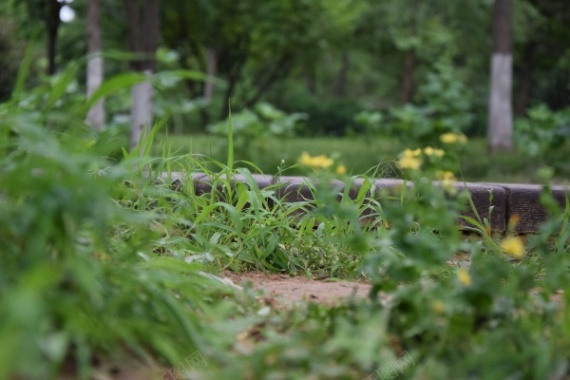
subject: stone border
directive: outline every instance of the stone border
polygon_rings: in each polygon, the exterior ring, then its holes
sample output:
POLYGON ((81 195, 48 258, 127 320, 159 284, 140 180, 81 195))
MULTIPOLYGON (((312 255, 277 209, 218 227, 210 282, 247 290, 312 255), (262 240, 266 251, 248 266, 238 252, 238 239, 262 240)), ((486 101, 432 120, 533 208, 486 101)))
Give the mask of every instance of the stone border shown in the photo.
MULTIPOLYGON (((503 233, 507 231, 509 220, 516 215, 519 220, 514 229, 514 233, 525 234, 537 232, 541 223, 547 219, 549 213, 542 205, 540 200, 543 188, 539 185, 498 183, 463 183, 457 182, 454 186, 459 190, 467 189, 470 193, 474 205, 479 216, 488 220, 493 231, 503 233)), ((277 197, 287 202, 309 201, 313 199, 309 184, 309 177, 288 176, 276 177, 268 175, 262 175, 252 174, 252 178, 260 189, 275 185, 277 197)), ((195 190, 199 195, 212 191, 211 179, 204 173, 192 173, 191 176, 195 190)), ((404 181, 399 179, 379 179, 374 181, 376 192, 375 197, 380 195, 383 190, 392 191, 397 189, 404 185, 404 181)), ((561 186, 553 186, 550 191, 556 203, 564 210, 567 196, 570 200, 570 188, 561 186)), ((355 179, 349 193, 352 198, 356 198, 364 179, 355 179)), ((174 172, 170 174, 170 179, 175 186, 187 177, 184 173, 174 172)), ((239 174, 235 174, 230 182, 247 184, 248 178, 239 174)), ((344 191, 344 183, 340 181, 333 181, 332 185, 339 192, 344 191)), ((463 215, 475 218, 475 213, 471 210, 466 210, 463 215)), ((469 225, 463 219, 458 222, 463 226, 469 225)), ((162 178, 166 180, 167 174, 163 173, 162 178)))

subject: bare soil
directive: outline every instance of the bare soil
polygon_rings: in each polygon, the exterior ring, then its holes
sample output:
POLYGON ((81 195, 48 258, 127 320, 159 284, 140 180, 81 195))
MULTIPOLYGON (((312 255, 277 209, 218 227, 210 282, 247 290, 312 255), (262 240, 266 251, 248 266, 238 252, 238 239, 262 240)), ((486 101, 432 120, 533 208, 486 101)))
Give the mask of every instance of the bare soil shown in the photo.
POLYGON ((248 284, 255 289, 263 291, 267 296, 286 303, 313 302, 333 303, 351 297, 363 298, 367 296, 371 287, 370 285, 362 282, 358 282, 338 281, 329 279, 323 280, 315 280, 300 276, 291 276, 283 274, 277 274, 262 272, 256 272, 236 273, 227 271, 222 274, 226 279, 239 286, 247 286, 248 284))
MULTIPOLYGON (((368 295, 371 285, 361 282, 337 281, 329 279, 319 280, 310 279, 306 277, 260 272, 252 272, 238 273, 227 271, 218 276, 229 285, 239 289, 244 287, 250 286, 272 304, 287 307, 304 302, 314 302, 323 303, 328 305, 343 301, 350 297, 364 298, 368 295)), ((170 369, 155 363, 144 363, 137 359, 115 361, 107 358, 96 364, 91 380, 142 380, 175 379, 176 377, 170 373, 170 369)), ((59 378, 63 380, 77 379, 74 368, 63 368, 59 378)))
MULTIPOLYGON (((372 285, 362 282, 338 281, 329 279, 317 280, 301 276, 291 276, 283 274, 277 274, 262 272, 252 272, 238 273, 227 271, 217 275, 225 283, 238 289, 250 287, 259 292, 264 301, 273 305, 287 308, 303 302, 315 302, 330 305, 340 302, 351 297, 366 298, 372 285)), ((173 380, 177 378, 172 373, 172 369, 166 368, 157 363, 144 363, 138 360, 126 361, 114 361, 106 359, 97 365, 91 380, 149 380, 166 379, 173 380)), ((455 255, 447 264, 456 267, 469 267, 470 261, 466 255, 455 255)), ((66 380, 77 379, 72 369, 67 376, 65 369, 59 378, 66 380)), ((562 302, 563 292, 557 292, 549 298, 554 302, 562 302)), ((532 293, 539 294, 539 289, 532 289, 532 293)))

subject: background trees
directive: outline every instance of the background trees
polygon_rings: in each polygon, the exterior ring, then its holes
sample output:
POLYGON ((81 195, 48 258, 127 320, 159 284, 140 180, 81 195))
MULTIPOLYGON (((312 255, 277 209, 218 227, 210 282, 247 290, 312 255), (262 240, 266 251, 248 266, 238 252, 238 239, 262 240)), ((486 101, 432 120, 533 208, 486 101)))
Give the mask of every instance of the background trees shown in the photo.
MULTIPOLYGON (((166 1, 100 0, 102 44, 107 52, 129 50, 135 53, 137 60, 107 59, 105 72, 108 76, 130 69, 140 72, 154 72, 160 68, 194 70, 224 79, 225 87, 213 87, 212 82, 188 80, 167 84, 168 99, 180 99, 176 125, 177 132, 204 132, 207 126, 226 116, 230 98, 234 112, 253 107, 259 101, 267 101, 286 111, 300 111, 310 114, 304 134, 342 135, 363 130, 354 117, 361 111, 382 112, 389 115, 400 106, 409 104, 439 115, 445 105, 470 115, 469 121, 459 122, 458 128, 470 135, 485 135, 489 126, 490 146, 495 149, 509 148, 509 133, 495 134, 500 130, 509 131, 507 105, 513 106, 517 116, 525 116, 529 108, 543 103, 554 111, 568 106, 569 100, 570 12, 561 0, 508 0, 459 2, 403 0, 396 1, 348 0, 337 1, 251 0, 238 2, 227 0, 166 1), (502 110, 495 112, 488 95, 495 93, 488 84, 501 82, 490 77, 489 61, 492 51, 512 51, 512 86, 516 95, 512 101, 502 95, 495 98, 504 100, 502 110), (501 5, 512 2, 512 32, 500 29, 507 21, 493 22, 493 15, 505 14, 501 5), (500 123, 491 115, 502 115, 505 120, 500 123), (491 26, 498 37, 491 39, 491 26), (511 35, 511 43, 503 37, 511 35), (157 48, 159 61, 154 59, 157 48)), ((91 17, 96 0, 76 0, 67 4, 76 10, 77 17, 69 24, 54 16, 65 2, 55 0, 10 0, 0 5, 0 19, 3 27, 0 33, 0 92, 9 93, 23 48, 30 41, 42 43, 30 51, 37 57, 33 80, 41 80, 42 72, 51 75, 71 60, 84 58, 86 53, 98 50, 95 33, 79 33, 95 23, 91 17)), ((133 130, 150 122, 150 88, 147 82, 133 88, 133 130)), ((116 115, 128 113, 128 101, 122 100, 105 105, 112 114, 110 124, 117 122, 116 115)), ((161 107, 172 105, 159 90, 155 111, 161 113, 161 107)), ((95 61, 91 59, 90 74, 95 72, 95 61)), ((510 75, 498 73, 504 79, 510 75)))
MULTIPOLYGON (((134 57, 129 62, 130 69, 150 76, 156 71, 156 61, 155 56, 159 41, 159 0, 124 0, 128 32, 128 46, 134 57)), ((131 147, 136 146, 145 132, 151 126, 153 114, 153 106, 152 102, 153 90, 152 85, 148 79, 133 86, 131 93, 131 147)))
MULTIPOLYGON (((96 89, 100 86, 104 78, 104 65, 102 53, 102 34, 100 24, 100 0, 89 0, 87 3, 86 18, 86 37, 88 58, 87 69, 87 79, 86 83, 87 89, 87 97, 91 96, 96 89)), ((105 119, 104 101, 100 100, 88 111, 87 120, 95 129, 100 130, 104 129, 105 119)))
POLYGON ((493 50, 491 58, 491 84, 489 102, 489 122, 488 126, 489 146, 491 151, 499 149, 509 150, 512 149, 512 54, 512 38, 511 34, 512 24, 512 0, 495 0, 492 13, 492 30, 493 50))

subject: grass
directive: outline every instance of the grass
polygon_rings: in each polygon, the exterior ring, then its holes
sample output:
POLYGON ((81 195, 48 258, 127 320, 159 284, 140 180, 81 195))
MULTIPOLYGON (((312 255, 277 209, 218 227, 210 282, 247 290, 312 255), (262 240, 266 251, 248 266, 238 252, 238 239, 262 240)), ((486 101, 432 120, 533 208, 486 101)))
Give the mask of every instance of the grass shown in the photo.
MULTIPOLYGON (((570 205, 561 210, 546 191, 541 197, 551 216, 538 233, 521 242, 520 250, 503 250, 504 237, 487 235, 483 220, 474 220, 478 238, 464 239, 456 224, 459 212, 470 204, 466 193, 453 194, 431 185, 437 166, 405 173, 416 186, 376 197, 373 182, 365 175, 363 189, 355 201, 326 185, 333 178, 350 185, 355 178, 328 170, 311 170, 313 202, 284 202, 276 186, 259 189, 243 162, 232 161, 232 147, 220 161, 179 151, 189 144, 177 136, 150 149, 153 134, 145 144, 145 154, 135 150, 116 159, 121 147, 112 130, 97 134, 85 127, 82 101, 45 102, 40 90, 18 94, 18 98, 0 105, 0 285, 0 379, 58 379, 65 367, 75 378, 90 379, 95 361, 134 357, 143 362, 160 362, 163 368, 179 368, 183 376, 204 379, 336 379, 375 378, 430 379, 565 378, 570 369, 570 321, 568 311, 570 248, 570 205), (292 274, 364 279, 373 286, 367 300, 349 300, 334 306, 308 303, 288 308, 277 307, 249 289, 239 293, 215 276, 227 269, 237 271, 253 269, 292 274), (181 180, 174 186, 162 173, 207 173, 212 191, 200 192, 191 180, 181 180), (469 258, 469 268, 450 267, 448 260, 458 253, 469 258), (231 177, 239 173, 246 182, 232 186, 231 177), (360 217, 365 209, 368 213, 367 223, 360 217), (186 361, 199 356, 201 363, 186 361)), ((394 143, 383 141, 386 152, 362 140, 318 140, 266 141, 266 155, 278 148, 294 162, 301 151, 328 154, 338 148, 337 162, 350 166, 349 157, 359 160, 365 151, 379 161, 394 143), (361 146, 358 156, 341 156, 347 144, 361 146)), ((193 139, 192 153, 209 152, 210 141, 193 139)), ((244 146, 234 139, 236 161, 244 146)))
MULTIPOLYGON (((383 177, 400 177, 401 175, 394 162, 402 151, 407 148, 395 138, 381 137, 357 137, 337 138, 316 137, 312 138, 283 138, 279 139, 269 138, 258 139, 236 146, 236 160, 254 163, 263 173, 274 174, 284 167, 288 167, 287 175, 300 175, 304 173, 302 168, 293 167, 302 153, 306 151, 313 155, 323 155, 331 156, 348 168, 349 173, 383 177)), ((554 157, 539 159, 527 157, 523 152, 504 153, 492 155, 487 154, 486 141, 482 138, 473 138, 458 157, 459 166, 466 181, 484 182, 540 183, 539 169, 556 161, 557 174, 553 180, 559 184, 569 184, 570 166, 563 157, 554 157)), ((179 135, 166 137, 162 135, 157 139, 157 153, 166 144, 172 147, 173 152, 201 155, 223 161, 227 159, 227 144, 225 138, 203 135, 179 135)))

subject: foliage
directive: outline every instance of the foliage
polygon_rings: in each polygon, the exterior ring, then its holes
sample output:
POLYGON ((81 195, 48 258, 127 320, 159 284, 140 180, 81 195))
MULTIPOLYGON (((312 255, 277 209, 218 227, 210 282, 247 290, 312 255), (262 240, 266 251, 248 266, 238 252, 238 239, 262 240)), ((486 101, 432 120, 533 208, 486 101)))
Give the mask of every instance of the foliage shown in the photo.
MULTIPOLYGON (((362 132, 362 127, 353 121, 353 116, 364 109, 373 111, 384 110, 391 118, 391 108, 401 106, 404 77, 412 82, 411 100, 415 106, 447 104, 455 111, 464 111, 464 117, 444 110, 440 118, 471 135, 485 135, 488 85, 490 1, 450 2, 440 0, 418 1, 407 0, 395 1, 348 0, 334 1, 249 0, 238 3, 226 0, 183 2, 166 2, 161 5, 161 47, 158 58, 167 50, 171 56, 170 62, 160 61, 161 69, 200 71, 223 79, 228 86, 215 87, 212 96, 206 96, 205 82, 187 78, 170 87, 157 102, 157 112, 173 112, 172 127, 176 132, 204 132, 206 126, 226 118, 230 97, 233 111, 239 112, 260 102, 269 102, 284 110, 307 112, 311 119, 303 133, 307 135, 343 135, 362 132), (405 58, 414 56, 413 65, 406 69, 405 58), (443 97, 430 100, 441 88, 443 97)), ((522 115, 533 104, 547 104, 553 111, 567 107, 567 92, 569 13, 559 2, 550 0, 517 0, 514 9, 514 82, 516 111, 522 115)), ((32 50, 35 58, 31 78, 36 84, 46 67, 43 44, 50 34, 43 30, 47 2, 35 0, 18 1, 10 0, 0 6, 1 35, 4 76, 1 97, 10 94, 19 60, 26 46, 32 50)), ((84 59, 85 1, 67 5, 76 10, 75 21, 59 24, 57 55, 58 66, 63 68, 69 61, 84 59)), ((103 47, 105 53, 124 49, 126 36, 124 3, 110 0, 102 10, 103 47)), ((125 70, 127 59, 106 61, 106 76, 113 76, 125 70)), ((84 74, 76 71, 77 86, 84 88, 84 74)), ((115 114, 115 103, 106 104, 111 114, 115 114)))
MULTIPOLYGON (((366 174, 377 177, 396 177, 400 176, 394 164, 399 154, 407 147, 400 139, 388 136, 336 137, 297 137, 285 139, 266 139, 253 141, 249 152, 235 155, 237 160, 253 162, 260 171, 269 174, 277 174, 279 166, 284 167, 286 175, 301 175, 304 171, 293 165, 304 151, 309 152, 313 155, 329 155, 341 161, 352 175, 366 174), (264 152, 263 160, 256 161, 257 152, 264 152)), ((466 145, 449 146, 443 143, 437 144, 459 163, 453 169, 461 168, 461 178, 467 181, 526 183, 541 183, 537 172, 545 163, 531 158, 522 150, 490 156, 487 152, 486 141, 482 138, 471 138, 466 145)), ((155 144, 157 154, 163 151, 167 141, 172 147, 172 151, 181 154, 190 153, 206 157, 204 164, 211 170, 217 170, 215 166, 208 163, 208 159, 217 159, 224 162, 227 158, 227 153, 219 153, 218 147, 227 146, 225 139, 201 135, 178 135, 167 138, 159 135, 155 144)), ((558 184, 567 184, 570 168, 565 161, 559 161, 554 181, 558 184)), ((561 150, 568 149, 569 145, 567 141, 561 150)), ((414 144, 413 149, 421 146, 414 144)))
POLYGON ((406 144, 416 144, 433 145, 438 143, 440 136, 446 133, 459 133, 467 129, 471 124, 473 117, 470 111, 471 105, 467 92, 463 84, 458 80, 452 67, 440 65, 436 71, 427 75, 426 82, 421 85, 418 91, 418 105, 410 104, 392 108, 386 113, 376 111, 359 113, 355 117, 355 121, 364 127, 368 134, 384 136, 397 136, 406 144))
POLYGON ((302 112, 308 115, 306 127, 298 134, 302 136, 351 136, 359 133, 363 129, 353 120, 355 114, 363 109, 357 102, 350 99, 342 98, 335 98, 317 97, 307 94, 302 91, 291 91, 287 90, 288 93, 285 98, 280 100, 286 110, 302 112))
MULTIPOLYGON (((307 118, 306 114, 297 112, 288 114, 267 103, 258 103, 252 111, 248 109, 236 114, 230 115, 235 153, 239 156, 247 155, 247 159, 253 162, 259 162, 267 152, 264 142, 273 138, 281 140, 292 137, 299 133, 303 128, 304 122, 307 118), (253 143, 258 141, 258 147, 253 150, 253 143)), ((227 139, 228 135, 227 120, 208 126, 208 131, 215 136, 224 137, 219 140, 220 144, 216 146, 214 155, 219 157, 221 152, 227 152, 227 139)))
MULTIPOLYGON (((540 234, 527 240, 492 234, 485 219, 463 217, 477 236, 465 238, 456 227, 460 212, 470 206, 470 198, 452 178, 441 187, 432 186, 438 171, 451 169, 452 157, 432 147, 405 150, 397 164, 407 180, 389 192, 380 192, 373 176, 352 177, 338 170, 343 160, 306 148, 308 154, 300 156, 299 169, 310 175, 305 184, 313 198, 291 203, 279 182, 260 189, 250 169, 234 166, 233 130, 240 126, 233 116, 227 125, 228 164, 210 160, 217 170, 209 170, 199 155, 171 153, 174 139, 163 141, 163 150, 155 156, 150 146, 163 121, 158 123, 143 145, 116 161, 109 158, 121 143, 111 131, 97 134, 83 127, 85 105, 66 90, 73 75, 62 75, 49 85, 25 92, 22 78, 10 101, 0 105, 0 221, 4 227, 0 232, 0 377, 59 378, 64 368, 71 368, 73 376, 87 379, 93 372, 94 359, 134 356, 175 368, 194 351, 207 364, 186 374, 203 378, 362 378, 383 374, 387 365, 396 365, 402 377, 462 378, 555 377, 566 371, 569 336, 565 299, 551 299, 559 290, 568 295, 568 269, 570 202, 563 210, 549 194, 550 171, 541 172, 545 187, 541 200, 553 216, 541 226, 540 234), (226 268, 235 271, 254 269, 283 273, 365 279, 374 286, 367 300, 349 300, 333 305, 307 303, 282 307, 248 289, 237 291, 214 274, 226 268), (405 158, 420 160, 419 165, 403 165, 405 158)), ((103 84, 101 96, 108 96, 137 79, 127 75, 103 84)), ((288 117, 266 107, 257 112, 288 117)))
POLYGON ((544 158, 548 163, 556 165, 556 161, 560 157, 554 153, 561 150, 570 135, 570 108, 556 112, 551 111, 546 105, 540 105, 529 109, 527 118, 517 119, 515 126, 515 137, 518 147, 532 158, 544 158))
MULTIPOLYGON (((140 355, 159 355, 172 361, 181 360, 179 353, 201 344, 202 338, 197 333, 200 323, 198 315, 205 308, 210 281, 199 274, 202 267, 153 254, 151 242, 160 238, 159 225, 165 216, 147 208, 152 192, 152 202, 166 202, 167 188, 146 187, 149 181, 132 172, 133 164, 145 164, 132 155, 117 165, 105 158, 116 148, 112 133, 96 137, 82 129, 68 128, 61 134, 45 128, 57 111, 49 107, 31 115, 24 108, 4 103, 0 109, 2 141, 0 167, 0 185, 3 189, 0 204, 2 262, 0 266, 0 317, 2 329, 0 340, 0 377, 7 378, 14 374, 35 378, 55 377, 64 363, 73 363, 83 378, 87 376, 94 354, 123 355, 122 347, 127 347, 140 355)), ((34 91, 35 96, 56 94, 52 91, 34 91)))
POLYGON ((3 68, 0 74, 0 102, 9 96, 13 87, 18 67, 18 63, 21 59, 22 52, 20 48, 14 47, 14 43, 11 39, 14 32, 15 26, 12 20, 7 19, 7 16, 0 12, 0 24, 4 26, 0 32, 0 66, 3 68))
MULTIPOLYGON (((287 114, 268 103, 260 103, 255 106, 254 111, 249 110, 245 110, 237 114, 231 115, 233 131, 237 137, 242 137, 249 140, 271 136, 280 138, 287 137, 293 137, 301 128, 301 122, 307 119, 307 115, 302 113, 295 113, 287 114)), ((227 121, 214 124, 208 128, 209 132, 221 136, 227 136, 227 121)))
MULTIPOLYGON (((215 111, 216 120, 227 112, 228 99, 232 98, 234 109, 248 108, 260 101, 262 96, 277 82, 288 76, 295 66, 309 61, 318 52, 313 48, 326 39, 330 24, 326 22, 327 12, 323 1, 303 2, 281 0, 268 2, 255 0, 238 3, 226 0, 216 0, 166 5, 164 13, 166 23, 171 26, 165 30, 164 37, 166 45, 180 53, 180 63, 182 68, 207 71, 209 63, 207 57, 208 52, 215 52, 215 66, 218 74, 229 83, 221 98, 221 109, 215 111)), ((193 96, 201 96, 203 88, 190 83, 189 88, 193 96)))

